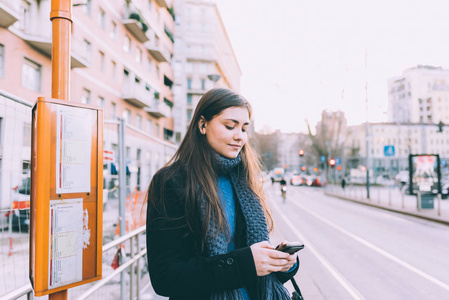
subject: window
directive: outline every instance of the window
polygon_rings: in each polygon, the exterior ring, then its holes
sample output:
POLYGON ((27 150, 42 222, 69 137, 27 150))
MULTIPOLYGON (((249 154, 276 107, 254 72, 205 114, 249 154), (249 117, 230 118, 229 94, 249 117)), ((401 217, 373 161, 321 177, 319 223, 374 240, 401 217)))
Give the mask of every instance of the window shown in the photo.
POLYGON ((191 62, 187 62, 186 65, 186 72, 191 73, 193 72, 193 64, 191 62))
POLYGON ((118 39, 117 38, 117 25, 116 23, 112 21, 112 29, 110 33, 110 37, 114 40, 118 39))
POLYGON ((3 126, 2 128, 3 124, 3 118, 0 117, 0 145, 2 144, 2 140, 3 136, 2 132, 3 126))
POLYGON ((202 90, 206 89, 205 84, 205 79, 201 79, 201 89, 204 89, 202 90))
POLYGON ((187 104, 190 105, 192 104, 192 95, 191 94, 187 94, 187 104))
POLYGON ((91 62, 91 58, 92 48, 91 43, 87 40, 85 39, 83 43, 85 54, 86 52, 87 61, 90 62, 91 62))
POLYGON ((156 132, 155 134, 158 138, 160 130, 160 126, 157 122, 156 124, 156 132))
POLYGON ((38 64, 26 58, 24 58, 22 69, 22 86, 28 89, 35 91, 40 91, 41 81, 41 66, 38 64))
POLYGON ((86 0, 85 2, 84 9, 85 13, 86 13, 91 16, 92 14, 92 0, 86 0))
POLYGON ((82 95, 81 102, 85 104, 90 104, 91 93, 90 90, 86 89, 83 89, 83 93, 82 95))
POLYGON ((107 115, 106 114, 105 107, 105 100, 104 98, 99 96, 97 100, 99 107, 100 105, 103 109, 103 116, 107 115))
POLYGON ((187 122, 190 122, 192 118, 192 109, 187 109, 187 122))
POLYGON ((125 109, 125 111, 123 113, 123 117, 125 120, 127 124, 131 124, 131 111, 129 109, 125 109))
POLYGON ((99 53, 100 55, 100 69, 103 73, 105 70, 105 57, 104 53, 100 51, 99 53))
POLYGON ((131 40, 129 36, 127 34, 124 39, 123 49, 126 53, 130 53, 131 44, 131 40))
POLYGON ((146 131, 149 135, 152 135, 152 120, 148 119, 147 118, 146 131))
POLYGON ((117 117, 117 107, 116 103, 113 102, 111 103, 112 107, 112 119, 114 119, 114 121, 117 117))
POLYGON ((150 57, 148 57, 147 68, 148 71, 151 72, 153 71, 153 63, 150 57))
POLYGON ((4 77, 4 68, 5 70, 4 64, 5 58, 4 60, 5 54, 4 45, 0 44, 0 77, 4 77))
POLYGON ((193 79, 189 78, 187 80, 187 88, 190 90, 192 87, 192 80, 193 79))
POLYGON ((99 10, 98 21, 100 27, 104 30, 105 30, 105 14, 104 10, 100 8, 99 10))
POLYGON ((200 63, 199 68, 201 74, 205 74, 207 70, 206 65, 205 63, 200 63))
POLYGON ((31 21, 30 4, 28 1, 24 0, 21 1, 20 14, 20 21, 19 25, 21 30, 24 30, 29 27, 31 21))
POLYGON ((137 125, 136 123, 137 128, 141 130, 142 128, 142 118, 139 114, 138 116, 137 114, 136 119, 137 125))
POLYGON ((137 48, 135 60, 137 63, 141 63, 142 59, 142 50, 139 48, 137 48))
POLYGON ((139 161, 141 160, 141 149, 137 149, 136 154, 136 160, 139 161))
POLYGON ((117 66, 115 61, 112 61, 112 75, 113 79, 117 79, 117 66))
POLYGON ((31 147, 31 124, 29 123, 24 123, 23 132, 23 146, 31 147))

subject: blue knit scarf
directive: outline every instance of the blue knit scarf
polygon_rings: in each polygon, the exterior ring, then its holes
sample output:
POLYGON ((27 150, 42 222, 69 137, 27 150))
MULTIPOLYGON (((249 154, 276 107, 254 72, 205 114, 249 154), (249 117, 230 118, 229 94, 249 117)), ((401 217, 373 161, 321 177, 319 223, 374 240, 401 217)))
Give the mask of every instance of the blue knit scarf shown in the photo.
MULTIPOLYGON (((267 223, 262 206, 258 198, 247 185, 243 174, 239 174, 239 167, 241 164, 241 159, 240 155, 234 159, 229 159, 216 154, 217 172, 218 175, 226 175, 230 178, 236 198, 239 202, 246 225, 247 246, 263 241, 269 241, 269 236, 267 223)), ((258 277, 258 289, 260 300, 278 300, 291 299, 288 292, 274 274, 258 277)), ((225 233, 221 232, 217 235, 218 227, 212 218, 210 224, 207 234, 207 239, 205 246, 207 255, 212 256, 227 253, 227 248, 229 240, 225 233)), ((221 292, 214 293, 211 297, 211 300, 244 300, 239 289, 221 292)), ((202 210, 204 213, 204 204, 205 199, 202 200, 202 210)))

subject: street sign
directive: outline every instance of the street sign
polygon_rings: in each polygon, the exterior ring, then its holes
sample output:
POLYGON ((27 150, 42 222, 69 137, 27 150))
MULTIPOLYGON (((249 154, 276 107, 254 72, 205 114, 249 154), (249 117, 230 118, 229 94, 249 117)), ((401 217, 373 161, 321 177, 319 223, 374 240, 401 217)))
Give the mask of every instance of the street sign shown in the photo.
POLYGON ((341 159, 338 157, 335 158, 336 165, 340 165, 341 163, 341 159))
POLYGON ((395 149, 394 145, 388 145, 384 146, 384 156, 388 157, 392 157, 395 156, 395 149))
POLYGON ((320 158, 321 162, 325 162, 326 160, 326 158, 323 154, 320 158))

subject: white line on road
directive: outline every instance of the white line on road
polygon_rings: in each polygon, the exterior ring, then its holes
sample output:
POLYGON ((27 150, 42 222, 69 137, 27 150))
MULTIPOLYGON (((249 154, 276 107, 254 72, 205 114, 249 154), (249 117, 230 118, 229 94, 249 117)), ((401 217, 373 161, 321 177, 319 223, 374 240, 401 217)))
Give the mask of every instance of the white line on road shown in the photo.
POLYGON ((270 203, 270 206, 275 208, 283 220, 306 246, 306 248, 310 250, 323 265, 331 274, 343 287, 354 299, 361 299, 359 300, 365 299, 344 277, 324 256, 320 253, 306 237, 300 233, 294 225, 288 218, 281 210, 274 201, 270 203))
POLYGON ((292 203, 311 215, 346 235, 350 237, 371 249, 384 256, 401 265, 411 271, 424 278, 449 291, 449 285, 448 285, 441 281, 422 271, 400 259, 360 237, 346 230, 332 222, 319 215, 300 204, 292 201, 292 203))

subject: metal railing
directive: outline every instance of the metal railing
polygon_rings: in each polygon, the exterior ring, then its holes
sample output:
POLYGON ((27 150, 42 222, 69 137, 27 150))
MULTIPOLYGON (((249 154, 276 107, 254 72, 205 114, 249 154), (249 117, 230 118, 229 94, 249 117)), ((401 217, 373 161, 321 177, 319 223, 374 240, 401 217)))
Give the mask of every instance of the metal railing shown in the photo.
MULTIPOLYGON (((121 288, 121 299, 139 299, 140 297, 140 275, 141 271, 140 264, 140 260, 146 256, 146 247, 141 247, 141 242, 146 240, 140 236, 146 233, 146 226, 141 227, 128 233, 119 238, 104 245, 102 249, 103 253, 107 252, 115 247, 119 247, 129 241, 129 251, 126 255, 130 258, 125 262, 124 262, 116 269, 107 275, 103 274, 103 278, 99 281, 93 283, 78 287, 77 288, 88 286, 87 290, 82 291, 80 295, 76 296, 76 299, 86 299, 106 284, 112 281, 113 278, 124 272, 129 271, 129 298, 124 293, 124 289, 121 288)), ((32 287, 30 283, 27 283, 11 292, 1 296, 0 300, 13 300, 25 296, 30 300, 32 297, 32 287)), ((119 283, 124 286, 124 281, 119 283)))

